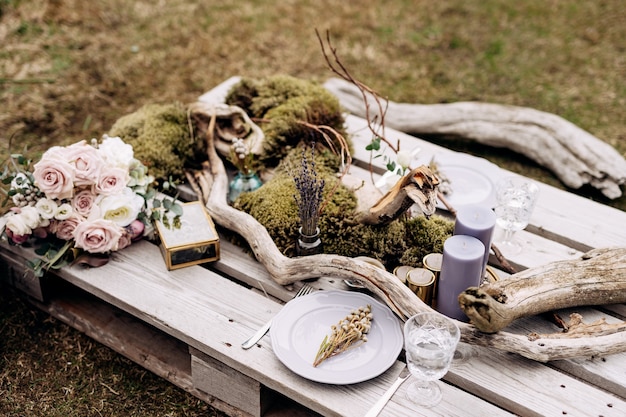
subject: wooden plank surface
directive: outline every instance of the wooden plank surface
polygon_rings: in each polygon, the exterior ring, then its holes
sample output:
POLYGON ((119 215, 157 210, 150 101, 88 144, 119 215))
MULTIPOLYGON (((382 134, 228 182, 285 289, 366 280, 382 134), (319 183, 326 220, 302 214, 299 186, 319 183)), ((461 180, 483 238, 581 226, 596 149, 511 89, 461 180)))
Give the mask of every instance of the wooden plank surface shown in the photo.
MULTIPOLYGON (((352 386, 329 388, 300 378, 283 367, 274 356, 267 336, 261 341, 260 347, 245 351, 237 345, 281 308, 281 304, 274 301, 274 297, 266 297, 200 267, 192 267, 177 271, 167 271, 157 247, 147 242, 140 242, 127 250, 118 253, 107 266, 90 270, 74 267, 62 270, 65 279, 153 325, 161 330, 223 362, 269 387, 325 415, 362 415, 395 379, 399 364, 375 380, 352 386), (344 406, 347 398, 359 398, 359 405, 344 406)), ((578 398, 594 399, 590 403, 601 404, 608 396, 595 388, 570 378, 547 366, 532 362, 532 366, 542 370, 533 378, 522 377, 520 382, 515 379, 516 372, 509 378, 518 384, 508 384, 516 389, 502 395, 502 368, 509 367, 526 375, 526 367, 516 363, 523 359, 512 355, 496 353, 488 357, 503 357, 497 362, 472 360, 470 370, 452 369, 446 379, 465 389, 478 394, 516 413, 534 412, 548 406, 543 396, 550 396, 553 406, 565 410, 579 410, 565 407, 570 398, 559 390, 541 388, 543 379, 565 381, 578 398), (527 408, 528 395, 541 400, 534 402, 536 410, 527 408), (524 395, 512 396, 517 389, 524 395)), ((451 386, 447 387, 449 401, 442 405, 448 415, 467 415, 467 409, 455 405, 475 401, 476 415, 485 414, 486 403, 451 386), (465 395, 469 397, 457 404, 457 398, 465 395)), ((388 408, 389 415, 403 415, 404 403, 399 391, 388 408), (393 414, 394 404, 398 405, 398 414, 393 414)), ((224 250, 222 262, 233 264, 242 263, 241 253, 224 250)), ((623 400, 612 401, 612 410, 624 410, 623 400)), ((491 405, 488 414, 495 415, 504 413, 499 407, 491 405)), ((253 278, 267 284, 268 277, 259 276, 257 270, 253 278)), ((322 286, 326 280, 322 279, 314 284, 322 286)), ((586 412, 598 410, 582 409, 586 412)))
MULTIPOLYGON (((344 386, 332 386, 308 381, 294 374, 281 364, 272 352, 268 336, 261 340, 260 347, 244 350, 239 347, 241 342, 281 308, 282 304, 200 267, 191 267, 173 271, 167 271, 158 248, 148 242, 139 242, 115 256, 106 266, 93 269, 70 267, 60 271, 63 279, 132 315, 144 322, 204 353, 272 389, 324 415, 344 416, 363 415, 393 381, 397 375, 399 363, 380 377, 364 383, 344 386)), ((453 415, 468 415, 462 404, 474 403, 475 407, 469 415, 508 415, 505 411, 453 386, 446 386, 447 398, 443 407, 453 415)), ((404 404, 401 395, 391 400, 399 405, 395 414, 393 404, 389 409, 392 415, 406 415, 406 407, 417 415, 422 412, 409 404, 404 404)))
MULTIPOLYGON (((60 277, 90 295, 84 299, 60 298, 47 309, 96 339, 123 349, 128 344, 128 356, 167 377, 168 370, 175 369, 173 381, 196 395, 203 396, 192 386, 192 360, 200 374, 217 364, 232 377, 239 375, 252 383, 252 393, 258 387, 260 392, 266 387, 323 415, 334 416, 362 416, 395 380, 403 364, 399 361, 379 377, 357 384, 338 386, 316 383, 297 376, 280 363, 274 354, 267 336, 249 351, 238 346, 260 326, 276 314, 295 293, 300 283, 285 287, 276 284, 262 266, 236 246, 222 241, 222 260, 204 268, 196 266, 168 272, 157 247, 144 240, 114 254, 110 263, 100 268, 65 267, 59 273, 60 277), (145 355, 146 349, 155 344, 164 344, 166 353, 145 355), (99 306, 110 306, 115 309, 93 313, 99 306), (90 307, 89 299, 99 301, 90 307), (189 357, 188 347, 196 354, 189 357)), ((422 409, 409 402, 405 395, 407 383, 402 385, 380 416, 433 415, 451 416, 560 415, 586 415, 619 416, 626 415, 626 353, 599 358, 586 358, 542 364, 511 354, 484 348, 474 348, 469 360, 454 364, 442 383, 445 400, 434 409, 422 409)), ((626 213, 541 184, 541 196, 528 229, 520 234, 531 250, 511 259, 520 266, 535 266, 562 259, 570 259, 591 248, 626 244, 626 213)), ((364 146, 372 139, 363 119, 348 116, 347 125, 355 145, 353 174, 366 177, 370 174, 363 168, 370 157, 364 146)), ((424 159, 438 152, 451 152, 428 142, 388 129, 386 136, 401 140, 403 149, 421 148, 424 159)), ((553 332, 555 328, 542 318, 533 317, 516 321, 509 330, 525 333, 532 331, 553 332)), ((622 320, 626 314, 624 305, 582 310, 586 319, 605 317, 609 320, 622 320)), ((30 253, 26 249, 10 247, 3 241, 0 252, 5 264, 17 265, 30 253)), ((332 277, 323 277, 311 284, 319 290, 348 289, 343 282, 332 277)), ((232 408, 232 415, 256 414, 254 407, 243 411, 241 406, 232 408)), ((208 376, 200 384, 212 391, 213 378, 208 376)), ((216 95, 223 95, 227 88, 223 85, 216 88, 216 95)), ((216 401, 215 397, 204 395, 205 401, 216 401)))

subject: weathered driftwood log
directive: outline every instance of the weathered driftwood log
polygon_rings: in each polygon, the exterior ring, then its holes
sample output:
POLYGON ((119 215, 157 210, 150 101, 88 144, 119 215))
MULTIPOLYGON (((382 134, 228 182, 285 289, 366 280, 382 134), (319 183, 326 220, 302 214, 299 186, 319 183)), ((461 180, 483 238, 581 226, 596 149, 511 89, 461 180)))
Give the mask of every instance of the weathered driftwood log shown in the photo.
POLYGON ((386 224, 398 218, 401 214, 406 212, 413 204, 417 204, 424 215, 431 216, 436 211, 437 197, 437 187, 439 180, 427 166, 420 166, 408 173, 400 180, 373 206, 359 217, 359 221, 365 224, 386 224))
MULTIPOLYGON (((275 281, 283 285, 305 279, 329 276, 340 279, 359 279, 366 287, 377 295, 400 317, 404 319, 419 312, 432 310, 392 274, 361 260, 335 255, 326 254, 309 256, 305 258, 288 258, 278 250, 267 230, 251 216, 229 206, 227 202, 228 178, 222 161, 217 154, 213 145, 209 143, 208 150, 209 162, 203 171, 189 176, 193 188, 205 203, 210 214, 218 224, 241 235, 248 243, 259 262, 264 266, 275 281)), ((475 345, 485 346, 516 353, 531 359, 544 362, 552 360, 594 355, 603 355, 626 351, 626 332, 619 332, 597 337, 585 337, 577 339, 548 338, 537 340, 531 340, 528 335, 521 335, 503 331, 492 334, 483 333, 469 323, 457 322, 462 332, 462 340, 475 345)), ((550 277, 550 271, 546 271, 548 281, 550 277)))
MULTIPOLYGON (((245 111, 239 107, 217 102, 204 102, 198 101, 191 104, 189 111, 197 115, 202 114, 206 117, 216 116, 215 129, 215 146, 219 153, 226 157, 231 153, 232 139, 242 138, 252 154, 261 154, 265 137, 261 128, 251 120, 245 111)), ((201 120, 202 124, 209 120, 201 120)))
MULTIPOLYGON (((626 182, 626 160, 610 145, 557 115, 524 107, 475 102, 462 102, 426 105, 389 102, 384 119, 386 127, 413 134, 451 135, 471 139, 485 145, 507 148, 526 156, 552 171, 567 186, 576 189, 588 184, 602 191, 605 196, 614 199, 623 195, 620 186, 626 182)), ((325 83, 325 87, 335 95, 347 111, 370 120, 377 116, 375 102, 372 96, 368 97, 369 107, 365 104, 361 91, 350 82, 337 78, 332 78, 325 83), (371 113, 367 115, 368 107, 371 113)))
POLYGON ((494 333, 503 329, 518 318, 564 308, 585 305, 617 304, 626 302, 626 248, 596 249, 587 253, 581 259, 556 262, 514 274, 515 279, 508 279, 490 283, 480 287, 470 287, 458 297, 461 308, 479 330, 489 333, 494 333))

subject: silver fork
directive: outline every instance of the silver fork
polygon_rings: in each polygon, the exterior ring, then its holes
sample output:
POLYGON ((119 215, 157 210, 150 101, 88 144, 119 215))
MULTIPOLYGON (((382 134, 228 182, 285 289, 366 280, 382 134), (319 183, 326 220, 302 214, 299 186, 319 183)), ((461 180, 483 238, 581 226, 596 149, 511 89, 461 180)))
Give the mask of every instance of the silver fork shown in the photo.
MULTIPOLYGON (((270 319, 266 324, 262 326, 259 330, 248 339, 242 343, 241 347, 244 349, 248 349, 255 345, 269 330, 273 321, 270 319)), ((299 290, 293 298, 295 298, 309 294, 314 291, 314 288, 309 285, 305 283, 299 290)))

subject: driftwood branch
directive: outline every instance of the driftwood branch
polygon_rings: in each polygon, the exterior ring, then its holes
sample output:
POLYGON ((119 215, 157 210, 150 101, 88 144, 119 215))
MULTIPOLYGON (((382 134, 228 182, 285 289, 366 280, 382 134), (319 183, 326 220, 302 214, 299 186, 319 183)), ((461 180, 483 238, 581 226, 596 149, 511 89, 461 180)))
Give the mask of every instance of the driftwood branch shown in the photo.
POLYGON ((550 264, 516 273, 513 279, 502 280, 482 286, 469 288, 459 296, 459 302, 464 312, 482 332, 494 333, 503 329, 516 319, 523 317, 574 306, 626 303, 626 248, 595 250, 587 253, 581 259, 556 262, 550 264))
POLYGON ((386 224, 398 218, 410 208, 413 204, 417 204, 424 215, 429 216, 435 213, 437 200, 437 186, 439 182, 438 178, 425 165, 412 170, 400 180, 373 206, 365 213, 359 217, 359 221, 365 224, 386 224))
MULTIPOLYGON (((209 163, 203 171, 189 176, 192 185, 199 193, 213 219, 220 225, 241 235, 249 244, 256 258, 263 264, 275 281, 283 285, 304 279, 331 276, 341 279, 359 279, 370 290, 378 296, 402 319, 422 311, 432 310, 392 274, 359 259, 327 254, 309 256, 305 258, 289 258, 280 253, 266 229, 251 216, 228 205, 227 201, 228 179, 223 163, 215 150, 211 133, 214 129, 208 129, 207 135, 209 163)), ((603 355, 626 351, 626 332, 619 332, 598 336, 572 339, 556 338, 544 338, 537 340, 531 340, 528 335, 521 335, 503 331, 492 334, 483 333, 471 324, 459 322, 463 341, 481 346, 485 346, 516 353, 537 361, 545 361, 592 355, 603 355)), ((548 282, 554 275, 554 269, 547 268, 541 271, 548 282)), ((588 288, 588 292, 602 291, 602 284, 596 283, 597 287, 588 288)), ((578 303, 581 297, 566 297, 574 303, 578 303)), ((607 250, 607 256, 615 252, 620 253, 624 250, 607 250)), ((522 279, 533 271, 526 270, 522 279)), ((511 279, 517 279, 514 274, 511 279)))
MULTIPOLYGON (((524 155, 550 170, 567 186, 576 189, 588 184, 598 189, 609 198, 614 199, 623 195, 620 186, 626 182, 626 160, 610 145, 557 115, 529 108, 478 102, 462 102, 426 105, 389 102, 384 114, 386 126, 408 133, 420 135, 451 135, 470 139, 485 145, 506 148, 524 155)), ((379 99, 366 94, 350 82, 339 78, 332 78, 325 83, 325 87, 335 95, 347 111, 360 117, 371 116, 372 109, 367 103, 379 99)))

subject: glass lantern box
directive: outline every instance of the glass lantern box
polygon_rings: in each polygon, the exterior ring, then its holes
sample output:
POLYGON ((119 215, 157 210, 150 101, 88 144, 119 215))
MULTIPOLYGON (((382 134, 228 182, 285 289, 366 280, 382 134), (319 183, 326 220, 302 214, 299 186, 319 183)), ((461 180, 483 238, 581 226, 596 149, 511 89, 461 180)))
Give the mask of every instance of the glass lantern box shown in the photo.
POLYGON ((160 221, 155 222, 160 239, 160 246, 168 271, 194 265, 215 261, 219 259, 220 253, 219 237, 209 213, 201 202, 182 203, 183 213, 180 219, 180 227, 166 226, 160 221))

